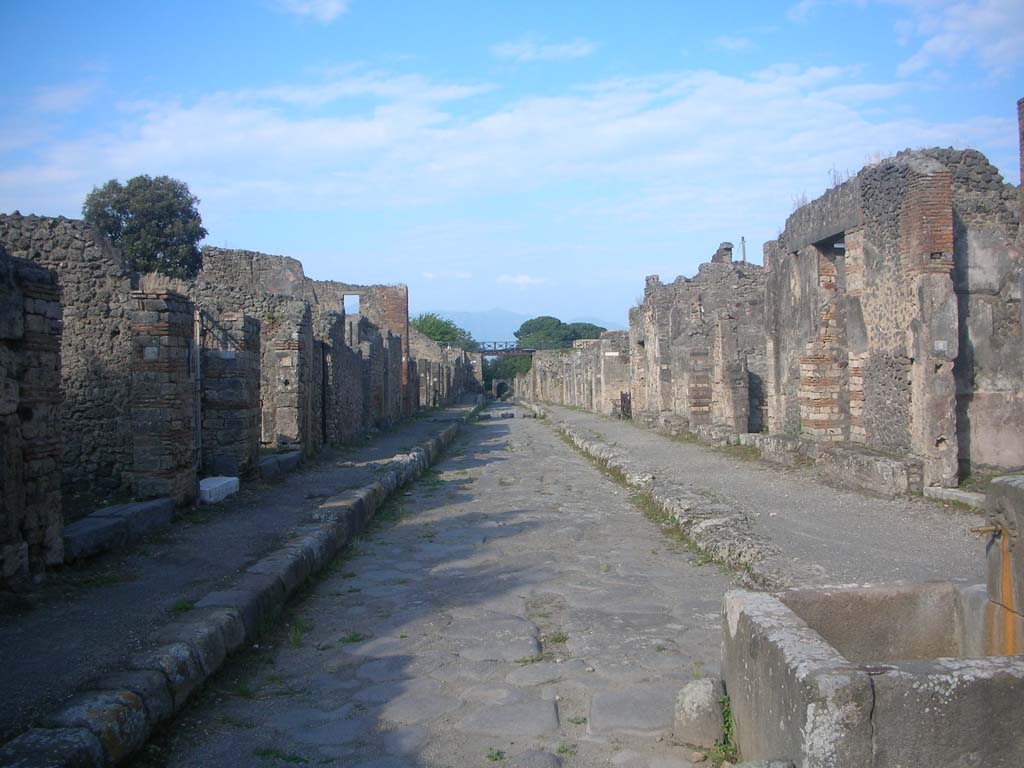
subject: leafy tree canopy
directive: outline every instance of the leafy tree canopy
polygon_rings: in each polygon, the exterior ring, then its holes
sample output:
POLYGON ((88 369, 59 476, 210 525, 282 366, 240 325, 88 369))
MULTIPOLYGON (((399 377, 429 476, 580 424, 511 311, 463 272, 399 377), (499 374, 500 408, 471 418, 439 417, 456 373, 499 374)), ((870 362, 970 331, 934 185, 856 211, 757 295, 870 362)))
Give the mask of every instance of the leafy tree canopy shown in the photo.
POLYGON ((532 365, 532 356, 510 356, 484 360, 484 375, 485 387, 490 388, 493 379, 513 379, 517 374, 529 371, 532 365))
POLYGON ((586 338, 596 338, 607 329, 588 323, 576 323, 566 324, 557 318, 549 316, 541 316, 524 322, 514 334, 518 340, 520 347, 531 349, 549 349, 570 347, 575 340, 586 338))
POLYGON ((123 186, 115 178, 92 190, 85 199, 82 212, 85 221, 107 235, 121 250, 131 270, 139 272, 156 272, 183 279, 194 278, 201 266, 201 255, 197 244, 207 235, 197 208, 199 201, 184 182, 165 176, 152 177, 143 175, 129 179, 123 186))
POLYGON ((468 351, 476 351, 480 345, 475 341, 470 333, 450 320, 440 316, 435 313, 427 312, 412 318, 409 323, 421 333, 439 343, 452 345, 468 351))

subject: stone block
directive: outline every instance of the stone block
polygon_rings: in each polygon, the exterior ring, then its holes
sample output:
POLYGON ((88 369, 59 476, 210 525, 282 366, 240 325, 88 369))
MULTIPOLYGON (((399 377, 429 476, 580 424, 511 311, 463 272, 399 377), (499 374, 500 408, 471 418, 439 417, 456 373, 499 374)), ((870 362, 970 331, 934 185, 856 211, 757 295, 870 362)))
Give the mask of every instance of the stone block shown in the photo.
POLYGON ((162 645, 186 644, 192 648, 201 665, 204 675, 208 677, 215 673, 223 663, 227 655, 224 639, 219 624, 212 622, 200 620, 173 622, 161 628, 154 637, 154 641, 162 645))
POLYGON ((676 739, 684 743, 702 747, 712 747, 722 739, 724 725, 721 704, 723 693, 720 679, 703 678, 689 683, 680 691, 676 699, 673 733, 676 739))
POLYGON ((1024 742, 1020 730, 1024 717, 1024 657, 992 657, 985 659, 939 659, 898 662, 881 674, 873 675, 877 708, 873 714, 875 762, 876 766, 937 765, 1024 766, 1024 742))
POLYGON ((980 509, 984 507, 986 496, 983 494, 964 491, 956 489, 931 486, 922 488, 924 497, 942 501, 958 503, 973 508, 980 509))
POLYGON ((103 676, 90 682, 87 686, 90 690, 105 691, 128 691, 142 698, 150 727, 171 717, 174 711, 174 701, 164 673, 153 670, 138 670, 114 672, 103 676))
POLYGON ((168 498, 161 498, 147 501, 118 505, 101 509, 91 514, 88 518, 121 519, 127 523, 128 536, 130 540, 138 539, 151 532, 166 527, 171 523, 174 513, 174 502, 168 498))
POLYGON ((240 486, 239 477, 224 477, 206 477, 199 482, 199 499, 201 504, 215 504, 238 492, 240 486))
POLYGON ((129 530, 127 520, 117 517, 107 518, 90 516, 65 527, 63 532, 65 561, 69 562, 105 551, 122 548, 129 540, 129 530))
POLYGON ((205 676, 201 661, 192 647, 185 643, 174 643, 155 648, 151 651, 133 656, 128 663, 128 670, 151 670, 162 672, 167 679, 173 698, 175 711, 182 706, 194 690, 204 682, 205 676))
POLYGON ((83 728, 91 732, 100 742, 107 762, 117 764, 143 744, 150 731, 143 699, 130 691, 96 691, 75 695, 63 705, 61 709, 45 718, 42 725, 55 728, 83 728))
POLYGON ((751 759, 791 758, 807 768, 872 765, 870 714, 874 706, 870 677, 843 657, 785 605, 770 595, 734 590, 725 595, 723 610, 723 674, 735 725, 736 740, 741 755, 751 759))
POLYGON ((9 768, 96 768, 105 764, 105 758, 100 741, 91 731, 85 728, 75 727, 71 728, 33 728, 0 746, 0 764, 9 768))
POLYGON ((993 600, 1006 608, 1019 614, 1024 614, 1024 475, 1009 475, 996 478, 989 484, 985 513, 989 520, 1001 528, 1001 535, 993 539, 987 550, 987 573, 988 593, 993 600))

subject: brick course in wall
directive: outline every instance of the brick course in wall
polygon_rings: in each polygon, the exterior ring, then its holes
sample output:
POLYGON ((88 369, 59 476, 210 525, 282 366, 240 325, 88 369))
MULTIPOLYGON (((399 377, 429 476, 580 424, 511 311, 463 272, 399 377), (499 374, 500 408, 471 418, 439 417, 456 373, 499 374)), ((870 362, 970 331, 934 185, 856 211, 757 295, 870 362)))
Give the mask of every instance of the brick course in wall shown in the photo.
POLYGON ((196 496, 196 350, 194 340, 194 306, 188 298, 170 291, 136 291, 131 294, 130 316, 132 327, 131 395, 131 418, 134 437, 131 471, 135 496, 142 498, 169 497, 179 505, 191 502, 196 496))

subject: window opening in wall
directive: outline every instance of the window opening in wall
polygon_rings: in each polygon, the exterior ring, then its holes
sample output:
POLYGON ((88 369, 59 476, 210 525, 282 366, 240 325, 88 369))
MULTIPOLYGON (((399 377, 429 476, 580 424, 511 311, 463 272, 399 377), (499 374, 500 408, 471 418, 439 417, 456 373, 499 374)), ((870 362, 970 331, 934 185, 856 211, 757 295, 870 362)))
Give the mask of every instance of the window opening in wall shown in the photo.
POLYGON ((344 295, 343 300, 344 310, 346 315, 353 315, 360 314, 360 297, 357 293, 356 295, 344 295))

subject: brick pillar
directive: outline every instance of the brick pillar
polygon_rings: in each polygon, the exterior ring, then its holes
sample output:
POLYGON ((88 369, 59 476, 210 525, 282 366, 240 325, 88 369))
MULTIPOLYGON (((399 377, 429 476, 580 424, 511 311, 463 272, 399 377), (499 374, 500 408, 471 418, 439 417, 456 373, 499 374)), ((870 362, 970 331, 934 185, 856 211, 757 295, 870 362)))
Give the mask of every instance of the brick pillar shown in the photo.
POLYGON ((202 382, 202 466, 205 474, 245 477, 255 469, 260 447, 260 323, 255 319, 236 312, 222 313, 219 318, 204 318, 203 353, 201 370, 202 382))
POLYGON ((171 291, 132 291, 130 299, 130 315, 132 326, 131 391, 131 417, 133 436, 133 460, 132 475, 135 495, 143 498, 170 497, 178 504, 190 503, 196 496, 196 434, 194 342, 194 306, 187 298, 171 291))
POLYGON ((687 394, 690 428, 711 423, 711 362, 709 353, 707 349, 692 349, 689 354, 687 370, 687 394))
POLYGON ((958 354, 958 305, 951 276, 953 264, 953 219, 951 174, 944 170, 926 174, 912 173, 908 181, 908 190, 900 210, 900 253, 906 276, 914 284, 915 315, 908 333, 910 354, 913 359, 911 379, 911 442, 914 453, 924 461, 924 485, 954 487, 958 484, 958 445, 956 425, 956 391, 952 365, 958 354))
POLYGON ((838 270, 836 264, 823 254, 818 253, 818 287, 825 300, 820 314, 817 337, 806 345, 805 353, 800 359, 800 384, 799 395, 802 432, 816 439, 835 442, 845 441, 849 438, 848 367, 844 322, 840 314, 838 270))

